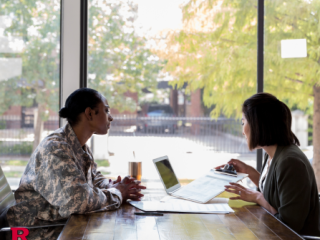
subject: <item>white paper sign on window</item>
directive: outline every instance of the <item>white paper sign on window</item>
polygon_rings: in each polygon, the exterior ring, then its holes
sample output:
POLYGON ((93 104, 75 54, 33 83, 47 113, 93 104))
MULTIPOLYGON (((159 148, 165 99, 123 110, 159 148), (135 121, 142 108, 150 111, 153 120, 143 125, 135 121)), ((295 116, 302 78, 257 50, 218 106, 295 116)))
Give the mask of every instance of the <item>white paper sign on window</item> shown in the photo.
POLYGON ((284 58, 302 58, 307 57, 307 44, 306 39, 291 39, 287 40, 281 40, 281 57, 284 58))

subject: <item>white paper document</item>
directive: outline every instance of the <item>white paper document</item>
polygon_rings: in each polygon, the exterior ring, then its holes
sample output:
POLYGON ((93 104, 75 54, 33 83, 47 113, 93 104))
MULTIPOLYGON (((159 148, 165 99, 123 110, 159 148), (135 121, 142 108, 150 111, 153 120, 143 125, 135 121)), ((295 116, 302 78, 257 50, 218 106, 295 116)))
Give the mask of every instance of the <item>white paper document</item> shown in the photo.
POLYGON ((205 204, 197 203, 175 198, 169 198, 165 202, 151 201, 130 201, 129 203, 140 210, 147 211, 173 212, 196 213, 227 213, 234 212, 227 203, 228 199, 219 199, 211 201, 205 204))
POLYGON ((237 177, 219 174, 212 170, 206 175, 197 179, 185 186, 172 193, 171 195, 177 197, 192 201, 203 203, 207 202, 211 199, 215 197, 224 191, 226 185, 230 182, 237 182, 243 179, 249 175, 247 174, 238 173, 237 177))
MULTIPOLYGON (((214 198, 212 199, 205 204, 228 204, 229 200, 229 198, 214 198)), ((171 196, 167 196, 163 197, 160 201, 161 202, 167 202, 175 200, 180 200, 184 201, 185 200, 181 199, 171 196)))

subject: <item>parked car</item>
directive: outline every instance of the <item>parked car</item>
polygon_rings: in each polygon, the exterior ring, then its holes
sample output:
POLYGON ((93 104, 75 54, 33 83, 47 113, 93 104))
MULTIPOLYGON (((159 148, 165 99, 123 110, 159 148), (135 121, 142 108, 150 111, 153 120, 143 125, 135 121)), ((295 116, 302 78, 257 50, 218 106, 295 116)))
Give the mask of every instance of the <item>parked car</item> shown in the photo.
POLYGON ((175 133, 177 129, 177 120, 171 119, 176 116, 175 115, 171 106, 166 104, 152 104, 144 107, 145 110, 140 112, 139 119, 137 126, 137 130, 139 131, 157 133, 175 133))

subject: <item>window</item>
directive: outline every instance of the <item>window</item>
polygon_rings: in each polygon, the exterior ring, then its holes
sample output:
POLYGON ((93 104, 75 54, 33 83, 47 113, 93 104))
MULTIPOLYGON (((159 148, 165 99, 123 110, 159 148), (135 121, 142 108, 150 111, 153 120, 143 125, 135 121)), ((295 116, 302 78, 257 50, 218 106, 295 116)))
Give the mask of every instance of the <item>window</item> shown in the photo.
POLYGON ((60 79, 59 75, 60 59, 60 1, 56 0, 48 1, 27 1, 3 0, 0 6, 0 102, 1 106, 0 115, 0 152, 1 166, 12 188, 17 188, 25 167, 34 149, 46 135, 59 127, 58 111, 59 107, 59 91, 60 79))
MULTIPOLYGON (((144 170, 143 177, 150 178, 156 176, 152 165, 148 165, 151 159, 167 154, 174 164, 187 166, 176 173, 180 178, 189 177, 195 178, 202 172, 231 158, 239 158, 256 167, 256 154, 248 151, 239 120, 242 101, 256 92, 257 80, 257 1, 236 1, 164 0, 160 1, 136 0, 88 0, 88 23, 87 86, 98 90, 108 98, 114 120, 109 136, 95 136, 91 142, 95 158, 99 163, 102 172, 107 175, 128 174, 124 165, 128 161, 143 161, 144 170)), ((44 137, 59 126, 58 115, 60 92, 60 1, 27 1, 3 0, 0 6, 0 122, 0 157, 1 165, 12 187, 16 187, 33 150, 44 137)), ((315 132, 320 131, 313 122, 318 120, 317 111, 319 90, 317 86, 318 50, 316 19, 318 7, 316 1, 275 1, 265 0, 264 51, 264 91, 274 94, 291 108, 293 115, 293 130, 300 140, 302 148, 311 162, 313 157, 313 143, 318 141, 315 132)), ((69 78, 63 94, 71 93, 77 86, 66 73, 69 78)), ((74 39, 65 39, 68 43, 80 42, 80 35, 74 34, 74 39)), ((76 64, 63 68, 71 72, 79 72, 76 64)), ((77 55, 70 51, 68 55, 77 55)), ((73 26, 70 20, 68 27, 73 26)), ((79 49, 77 43, 74 50, 79 49)))
POLYGON ((265 91, 273 94, 288 105, 292 112, 292 129, 298 138, 302 149, 312 162, 313 152, 312 148, 313 142, 313 138, 318 136, 313 133, 313 122, 314 108, 314 104, 313 100, 317 98, 317 87, 314 88, 317 77, 316 77, 319 67, 319 61, 317 52, 320 44, 315 40, 318 30, 315 22, 319 20, 316 14, 319 8, 316 1, 273 1, 265 0, 265 25, 264 32, 265 36, 264 53, 264 71, 265 91))
POLYGON ((124 165, 129 161, 144 161, 142 177, 153 178, 157 176, 150 159, 168 154, 173 164, 181 167, 176 169, 179 178, 195 178, 214 166, 225 163, 231 158, 240 158, 255 167, 255 152, 250 152, 243 136, 239 119, 242 101, 256 92, 257 60, 257 14, 256 1, 210 1, 200 1, 166 0, 156 1, 138 0, 132 1, 90 0, 88 6, 88 87, 93 88, 104 94, 109 102, 114 119, 108 136, 94 136, 94 158, 108 160, 112 167, 104 170, 105 174, 117 175, 127 173, 124 165), (168 109, 169 114, 160 109, 168 109))

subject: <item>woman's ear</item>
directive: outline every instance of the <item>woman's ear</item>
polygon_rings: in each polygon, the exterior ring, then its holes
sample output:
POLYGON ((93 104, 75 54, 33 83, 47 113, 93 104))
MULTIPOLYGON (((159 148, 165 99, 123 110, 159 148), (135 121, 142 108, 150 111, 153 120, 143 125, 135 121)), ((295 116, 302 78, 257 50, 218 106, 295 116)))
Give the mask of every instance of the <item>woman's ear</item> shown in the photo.
POLYGON ((89 107, 86 108, 84 113, 87 120, 90 121, 92 120, 92 115, 94 110, 93 110, 89 107))

